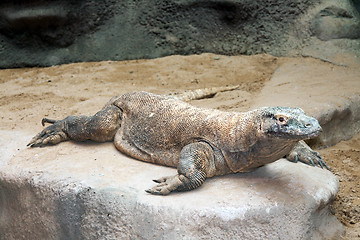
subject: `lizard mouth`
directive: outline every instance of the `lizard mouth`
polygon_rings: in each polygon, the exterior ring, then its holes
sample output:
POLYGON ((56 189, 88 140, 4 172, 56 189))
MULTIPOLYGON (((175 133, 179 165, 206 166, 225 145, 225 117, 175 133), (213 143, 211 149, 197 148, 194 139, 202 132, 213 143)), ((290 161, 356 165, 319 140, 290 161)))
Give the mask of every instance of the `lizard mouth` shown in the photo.
POLYGON ((280 130, 279 129, 272 131, 268 131, 267 134, 271 136, 274 136, 279 138, 283 138, 297 140, 304 140, 314 138, 318 136, 322 131, 322 129, 319 124, 317 126, 309 128, 309 127, 300 128, 298 129, 284 128, 280 130))
POLYGON ((279 124, 277 123, 268 128, 266 132, 267 135, 272 136, 279 138, 283 138, 297 140, 303 140, 313 138, 318 136, 322 131, 322 129, 320 125, 316 119, 311 117, 305 117, 299 119, 295 121, 289 121, 285 124, 279 124))
POLYGON ((305 117, 304 119, 300 119, 299 124, 300 126, 295 131, 295 135, 297 135, 301 137, 304 139, 308 139, 316 137, 322 132, 322 129, 319 123, 315 118, 309 117, 305 117))
POLYGON ((313 138, 319 136, 319 135, 322 131, 321 126, 320 129, 316 130, 314 130, 297 135, 303 139, 308 139, 313 138))

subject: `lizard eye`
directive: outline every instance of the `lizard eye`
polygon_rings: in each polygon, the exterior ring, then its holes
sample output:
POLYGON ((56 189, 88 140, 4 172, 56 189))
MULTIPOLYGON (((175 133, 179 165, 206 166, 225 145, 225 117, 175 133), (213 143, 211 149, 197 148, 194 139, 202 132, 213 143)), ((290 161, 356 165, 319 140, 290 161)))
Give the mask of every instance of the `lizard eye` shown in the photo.
POLYGON ((284 116, 278 116, 277 119, 277 123, 282 125, 286 125, 288 120, 288 118, 284 116))
POLYGON ((286 116, 278 114, 279 115, 276 115, 274 116, 277 123, 278 124, 284 125, 288 123, 287 122, 289 118, 290 117, 286 116))

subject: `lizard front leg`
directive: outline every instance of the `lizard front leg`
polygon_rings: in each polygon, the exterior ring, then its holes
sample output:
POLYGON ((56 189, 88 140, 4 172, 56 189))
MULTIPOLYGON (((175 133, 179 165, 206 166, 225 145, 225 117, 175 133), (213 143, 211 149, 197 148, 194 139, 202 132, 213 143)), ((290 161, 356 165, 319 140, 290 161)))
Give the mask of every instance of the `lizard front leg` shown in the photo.
POLYGON ((178 167, 177 166, 178 173, 177 175, 168 177, 164 177, 160 179, 153 180, 159 184, 150 189, 145 191, 152 194, 161 195, 166 195, 173 191, 188 191, 197 188, 203 184, 207 176, 207 172, 209 171, 210 163, 214 157, 213 150, 209 144, 202 142, 198 142, 187 145, 181 150, 180 157, 178 167))
POLYGON ((110 105, 105 107, 94 115, 89 117, 87 116, 69 116, 66 118, 58 121, 44 118, 42 124, 46 122, 54 124, 47 127, 32 139, 27 146, 34 147, 41 147, 50 144, 56 144, 60 142, 69 140, 80 141, 91 140, 101 142, 109 141, 113 140, 115 134, 121 123, 122 112, 121 109, 113 105, 110 105))
POLYGON ((299 141, 294 147, 286 156, 286 157, 289 161, 296 162, 300 161, 306 164, 314 166, 318 166, 322 168, 325 168, 329 170, 329 168, 319 153, 313 150, 303 141, 299 141))

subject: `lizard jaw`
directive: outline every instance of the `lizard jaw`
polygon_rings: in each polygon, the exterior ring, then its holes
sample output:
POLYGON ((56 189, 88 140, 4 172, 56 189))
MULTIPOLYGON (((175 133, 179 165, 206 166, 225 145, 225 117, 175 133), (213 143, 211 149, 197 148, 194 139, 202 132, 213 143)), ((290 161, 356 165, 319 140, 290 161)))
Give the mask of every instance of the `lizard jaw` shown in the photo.
POLYGON ((318 123, 317 126, 311 127, 312 128, 307 127, 294 129, 292 128, 288 128, 284 127, 280 128, 276 128, 266 132, 268 136, 273 136, 278 138, 282 138, 298 140, 302 140, 314 138, 318 136, 322 131, 322 129, 318 123))

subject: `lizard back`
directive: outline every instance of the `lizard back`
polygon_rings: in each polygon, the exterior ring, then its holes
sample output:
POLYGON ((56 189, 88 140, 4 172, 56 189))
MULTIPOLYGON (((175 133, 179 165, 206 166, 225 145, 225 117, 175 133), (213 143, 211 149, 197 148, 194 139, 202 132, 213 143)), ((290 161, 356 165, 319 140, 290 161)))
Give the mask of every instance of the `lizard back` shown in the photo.
POLYGON ((249 148, 252 143, 251 138, 256 136, 250 136, 244 130, 249 128, 248 124, 254 124, 253 121, 248 121, 249 116, 245 113, 227 112, 211 109, 199 108, 178 100, 170 99, 166 97, 145 92, 134 92, 120 96, 114 104, 123 110, 122 123, 115 137, 115 146, 121 151, 137 159, 158 164, 176 167, 179 160, 180 151, 185 145, 196 142, 203 141, 222 151, 229 152, 235 152, 242 151, 249 148))

